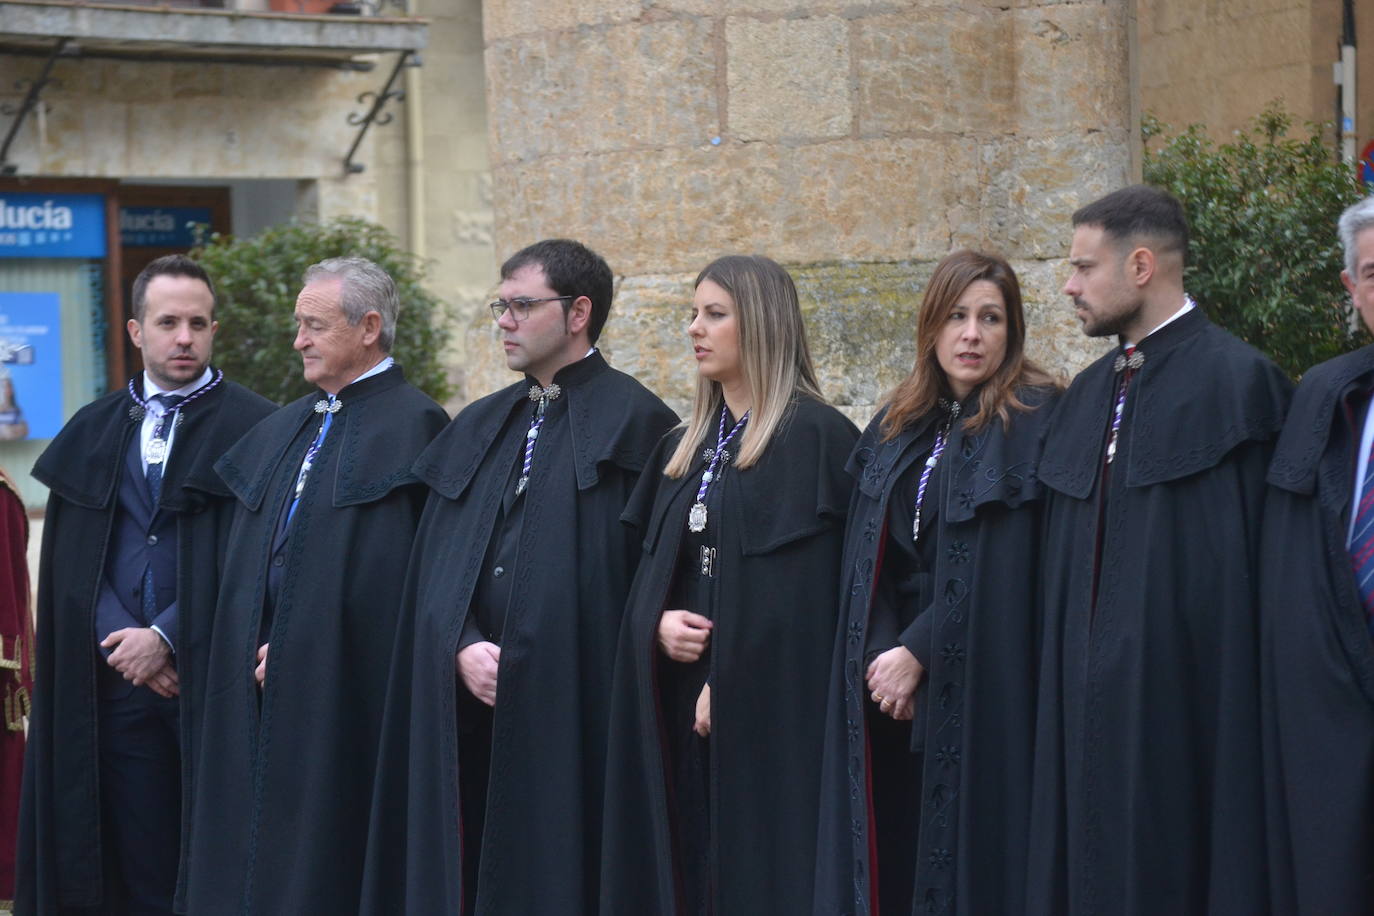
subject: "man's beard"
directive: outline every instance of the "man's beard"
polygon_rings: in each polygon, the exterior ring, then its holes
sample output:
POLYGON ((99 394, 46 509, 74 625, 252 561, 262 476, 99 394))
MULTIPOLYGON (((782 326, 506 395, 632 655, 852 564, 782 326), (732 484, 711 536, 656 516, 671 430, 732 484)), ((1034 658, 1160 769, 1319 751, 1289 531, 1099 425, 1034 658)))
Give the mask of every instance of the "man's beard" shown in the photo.
MULTIPOLYGON (((1086 311, 1087 317, 1081 321, 1084 335, 1094 338, 1113 336, 1120 336, 1123 332, 1124 328, 1132 322, 1139 313, 1144 303, 1138 303, 1135 307, 1115 314, 1104 315, 1091 310, 1086 311)), ((1072 300, 1076 309, 1081 309, 1083 300, 1076 297, 1072 300)))

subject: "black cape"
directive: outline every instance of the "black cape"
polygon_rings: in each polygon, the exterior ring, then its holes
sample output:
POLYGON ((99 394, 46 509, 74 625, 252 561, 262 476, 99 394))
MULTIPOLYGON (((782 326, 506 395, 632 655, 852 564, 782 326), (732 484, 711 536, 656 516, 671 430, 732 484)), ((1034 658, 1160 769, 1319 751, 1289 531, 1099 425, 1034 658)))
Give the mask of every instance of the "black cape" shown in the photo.
MULTIPOLYGON (((731 465, 719 480, 723 510, 711 516, 719 546, 716 612, 709 651, 712 712, 710 747, 712 912, 719 914, 808 913, 811 907, 825 702, 835 626, 844 522, 851 481, 843 470, 858 430, 835 409, 803 396, 755 466, 739 471, 731 465)), ((655 636, 677 566, 679 547, 705 464, 699 456, 682 479, 666 478, 661 472, 683 432, 674 431, 661 444, 622 518, 643 533, 643 555, 630 596, 617 659, 603 844, 602 913, 632 916, 676 913, 678 904, 657 672, 662 657, 655 636)))
MULTIPOLYGON (((121 388, 81 408, 45 449, 33 468, 33 476, 49 488, 38 583, 35 681, 22 795, 15 913, 54 914, 102 903, 104 892, 99 805, 97 719, 97 665, 105 664, 96 647, 94 614, 108 541, 118 505, 117 491, 129 444, 141 424, 130 417, 131 398, 121 388)), ((177 592, 179 627, 176 663, 181 692, 183 861, 189 829, 192 765, 200 735, 194 711, 204 691, 209 634, 233 509, 231 492, 213 471, 213 464, 257 421, 276 408, 272 403, 237 384, 225 380, 186 409, 163 479, 160 507, 177 513, 177 592)))
POLYGON ((1308 916, 1374 914, 1374 650, 1346 545, 1362 426, 1374 381, 1373 345, 1315 367, 1302 378, 1271 465, 1265 515, 1261 601, 1265 768, 1269 819, 1270 875, 1274 913, 1308 916))
POLYGON ((189 912, 199 916, 225 914, 356 913, 385 688, 403 577, 425 493, 410 465, 448 420, 439 405, 406 382, 398 366, 339 391, 343 403, 316 458, 290 528, 281 589, 266 639, 260 635, 271 545, 288 492, 294 487, 302 458, 321 421, 313 406, 324 394, 312 394, 282 408, 250 431, 216 466, 238 500, 213 640, 189 864, 189 912), (271 642, 266 689, 260 693, 253 675, 259 642, 271 642))
POLYGON ((1212 324, 1197 307, 1139 342, 1145 361, 1130 383, 1115 460, 1107 474, 1105 511, 1101 504, 1106 435, 1116 398, 1115 351, 1083 371, 1058 403, 1041 460, 1041 479, 1049 489, 1043 548, 1044 639, 1028 875, 1028 913, 1134 916, 1265 913, 1266 906, 1258 699, 1258 566, 1264 478, 1292 385, 1262 354, 1212 324), (1094 562, 1100 531, 1100 573, 1094 605, 1094 562))
MULTIPOLYGON (((656 442, 678 419, 655 395, 595 353, 556 374, 566 400, 568 441, 541 435, 533 463, 501 645, 486 819, 476 897, 476 913, 595 913, 603 764, 615 640, 638 553, 636 537, 616 522, 656 442)), ((369 847, 363 913, 434 916, 460 913, 465 842, 458 791, 460 691, 467 692, 455 671, 455 655, 502 500, 530 424, 529 380, 484 397, 463 410, 416 462, 416 474, 432 489, 417 536, 396 645, 369 847)))
MULTIPOLYGON (((926 498, 938 506, 931 604, 919 617, 925 675, 913 729, 925 755, 908 755, 913 770, 906 777, 918 787, 919 827, 915 863, 915 913, 1013 914, 1022 908, 1033 745, 1039 615, 1036 601, 1042 488, 1036 473, 1041 439, 1051 413, 1053 391, 1027 388, 1018 394, 1033 411, 1012 413, 1009 429, 998 420, 973 435, 956 422, 944 454, 938 490, 926 498)), ((872 814, 873 808, 865 655, 868 629, 888 535, 889 506, 897 480, 928 453, 928 430, 942 416, 935 410, 908 425, 894 440, 882 441, 881 411, 866 429, 846 469, 856 480, 845 539, 843 615, 838 632, 826 739, 822 829, 817 864, 816 915, 888 913, 893 904, 876 899, 872 814)))

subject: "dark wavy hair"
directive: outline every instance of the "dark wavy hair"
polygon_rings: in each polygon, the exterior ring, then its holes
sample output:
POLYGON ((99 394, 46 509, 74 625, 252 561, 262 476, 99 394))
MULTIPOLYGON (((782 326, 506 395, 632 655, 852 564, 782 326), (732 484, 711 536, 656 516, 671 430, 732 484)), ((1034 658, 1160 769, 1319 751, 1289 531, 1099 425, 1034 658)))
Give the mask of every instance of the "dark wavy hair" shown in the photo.
POLYGON ((1001 257, 971 250, 957 250, 940 261, 928 282, 916 323, 917 356, 911 373, 889 395, 881 428, 884 440, 895 438, 907 424, 935 408, 940 398, 953 398, 953 391, 935 352, 939 332, 957 302, 970 285, 981 280, 990 282, 999 288, 1006 306, 1007 335, 1006 350, 1001 366, 978 388, 978 410, 963 422, 966 430, 978 433, 997 417, 1007 426, 1012 410, 1025 411, 1032 409, 1017 397, 1017 389, 1025 386, 1052 387, 1060 384, 1026 358, 1024 351, 1026 329, 1020 287, 1014 269, 1001 257))

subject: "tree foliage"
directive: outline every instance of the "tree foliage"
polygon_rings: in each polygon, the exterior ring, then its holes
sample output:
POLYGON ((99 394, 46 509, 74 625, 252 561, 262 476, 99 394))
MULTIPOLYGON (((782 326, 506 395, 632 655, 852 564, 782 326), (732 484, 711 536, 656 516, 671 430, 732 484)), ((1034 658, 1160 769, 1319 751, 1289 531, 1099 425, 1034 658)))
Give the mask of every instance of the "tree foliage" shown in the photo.
POLYGON ((1307 125, 1306 136, 1289 136, 1293 118, 1273 102, 1229 143, 1215 144, 1197 124, 1167 139, 1170 128, 1149 115, 1143 120, 1145 181, 1173 192, 1183 203, 1190 223, 1191 241, 1184 285, 1214 321, 1263 351, 1295 378, 1312 366, 1367 342, 1367 331, 1352 322, 1348 298, 1339 276, 1344 263, 1335 225, 1342 210, 1365 194, 1352 166, 1337 162, 1318 125, 1307 125))
POLYGON ((335 256, 360 256, 378 263, 397 283, 401 306, 392 354, 404 368, 408 380, 441 402, 453 393, 440 360, 451 330, 451 308, 423 288, 424 270, 418 258, 403 250, 384 228, 359 219, 342 219, 323 224, 295 223, 270 228, 246 239, 213 235, 190 254, 206 268, 215 283, 220 331, 216 336, 214 362, 230 378, 281 404, 307 394, 312 388, 302 377, 300 356, 292 350, 296 331, 292 313, 305 269, 313 263, 335 256))

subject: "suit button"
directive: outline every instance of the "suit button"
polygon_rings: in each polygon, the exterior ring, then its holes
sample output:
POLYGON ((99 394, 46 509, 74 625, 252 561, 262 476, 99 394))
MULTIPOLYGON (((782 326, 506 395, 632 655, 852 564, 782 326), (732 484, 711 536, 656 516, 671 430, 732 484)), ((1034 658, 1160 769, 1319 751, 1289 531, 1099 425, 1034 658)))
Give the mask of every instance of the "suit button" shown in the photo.
POLYGON ((158 537, 155 535, 149 535, 146 540, 147 545, 151 546, 155 546, 158 542, 158 537))
POLYGON ((284 562, 284 557, 279 555, 274 557, 272 561, 274 566, 279 567, 283 566, 284 562))
POLYGON ((500 578, 504 575, 505 571, 503 566, 496 566, 493 571, 493 576, 496 578, 500 578))

